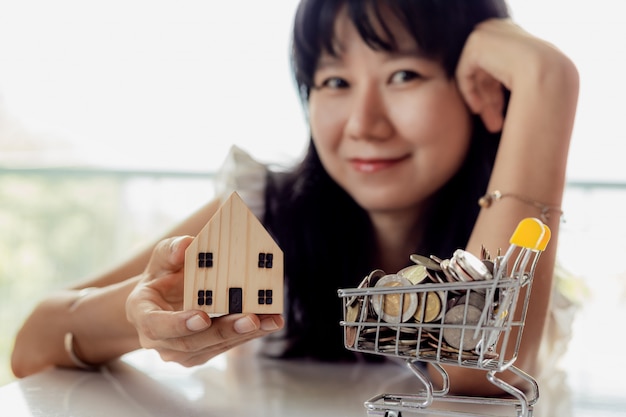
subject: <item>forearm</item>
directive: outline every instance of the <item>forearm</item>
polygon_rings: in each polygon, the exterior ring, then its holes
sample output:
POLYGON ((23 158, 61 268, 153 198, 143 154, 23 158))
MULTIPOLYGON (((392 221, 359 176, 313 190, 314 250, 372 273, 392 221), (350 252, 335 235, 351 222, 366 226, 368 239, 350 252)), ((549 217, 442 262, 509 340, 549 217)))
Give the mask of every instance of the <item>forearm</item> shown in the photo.
MULTIPOLYGON (((486 192, 498 191, 509 196, 484 207, 480 212, 466 249, 477 255, 483 246, 493 254, 508 247, 511 234, 520 220, 526 217, 541 217, 551 229, 552 237, 537 266, 521 345, 514 365, 534 375, 537 369, 539 348, 549 310, 560 220, 560 210, 565 184, 567 158, 576 110, 579 84, 577 69, 569 59, 551 45, 537 39, 503 21, 493 21, 485 24, 472 35, 459 78, 473 108, 494 126, 502 126, 501 139, 491 177, 486 192), (487 112, 491 102, 488 98, 497 96, 474 94, 482 91, 479 85, 472 82, 472 76, 489 74, 509 89, 511 95, 502 125, 494 115, 502 112, 487 112), (543 216, 538 204, 551 207, 548 217, 543 216)), ((466 368, 449 367, 451 391, 467 394, 498 394, 502 392, 486 380, 485 373, 466 368)), ((514 344, 509 344, 508 352, 499 352, 508 358, 512 358, 514 344)), ((511 377, 510 382, 519 383, 511 377)))
POLYGON ((489 186, 489 191, 515 192, 552 206, 560 205, 564 188, 567 162, 572 131, 575 117, 579 86, 576 68, 566 57, 560 54, 554 54, 545 59, 535 63, 531 76, 524 77, 516 83, 517 89, 511 92, 511 97, 502 135, 502 141, 489 186))
POLYGON ((126 319, 125 306, 126 299, 139 278, 133 278, 120 283, 101 288, 96 288, 81 297, 79 290, 65 290, 53 294, 39 303, 22 327, 17 335, 11 361, 13 371, 17 377, 27 376, 51 366, 75 366, 64 347, 64 336, 70 331, 74 336, 74 349, 82 361, 93 364, 103 363, 139 347, 136 331, 126 319))

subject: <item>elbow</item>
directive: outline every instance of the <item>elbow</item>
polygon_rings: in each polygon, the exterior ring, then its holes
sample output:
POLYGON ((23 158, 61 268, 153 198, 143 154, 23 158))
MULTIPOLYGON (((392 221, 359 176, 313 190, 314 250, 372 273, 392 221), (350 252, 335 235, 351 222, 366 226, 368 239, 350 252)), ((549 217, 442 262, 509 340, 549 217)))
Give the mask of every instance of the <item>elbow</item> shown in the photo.
MULTIPOLYGON (((457 396, 500 397, 507 394, 503 389, 489 380, 487 371, 483 370, 454 367, 445 367, 447 373, 449 378, 449 394, 457 396)), ((506 371, 495 375, 496 378, 525 392, 532 390, 533 388, 530 382, 516 373, 506 371)), ((440 389, 442 380, 436 371, 431 373, 431 379, 435 387, 440 389)))
MULTIPOLYGON (((447 373, 449 385, 449 394, 454 395, 468 396, 499 397, 507 394, 500 386, 490 380, 488 369, 480 369, 447 365, 442 366, 447 373)), ((534 377, 540 369, 536 346, 527 347, 528 350, 516 358, 515 362, 512 364, 516 369, 515 373, 508 368, 494 374, 497 383, 502 382, 506 385, 510 385, 524 392, 532 392, 536 387, 534 377)), ((433 384, 436 389, 441 389, 443 385, 443 379, 440 373, 433 367, 429 367, 430 378, 433 384)))
POLYGON ((30 370, 29 362, 26 360, 25 355, 21 354, 21 350, 16 342, 16 344, 12 352, 10 362, 11 370, 15 377, 19 378, 23 378, 35 372, 30 370))
POLYGON ((48 365, 34 357, 30 357, 22 352, 17 346, 12 352, 10 364, 13 375, 17 378, 23 378, 44 370, 48 365))
POLYGON ((13 375, 18 378, 23 378, 36 373, 51 365, 46 359, 46 349, 38 343, 29 340, 29 332, 23 327, 16 335, 10 359, 10 365, 13 375), (35 348, 38 346, 42 347, 39 349, 35 348))

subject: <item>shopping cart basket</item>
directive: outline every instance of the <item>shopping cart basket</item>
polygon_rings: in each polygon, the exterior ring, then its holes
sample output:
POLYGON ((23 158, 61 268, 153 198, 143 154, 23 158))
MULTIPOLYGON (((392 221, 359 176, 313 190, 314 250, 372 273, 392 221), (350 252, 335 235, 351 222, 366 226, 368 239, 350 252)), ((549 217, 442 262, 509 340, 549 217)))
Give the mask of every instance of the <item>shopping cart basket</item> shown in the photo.
POLYGON ((380 270, 375 270, 362 281, 358 288, 341 289, 337 292, 344 302, 344 319, 340 323, 344 328, 344 341, 346 349, 403 359, 424 388, 415 394, 380 394, 364 403, 368 415, 399 417, 402 412, 452 416, 470 416, 472 405, 479 405, 483 417, 485 405, 494 405, 493 410, 506 410, 519 417, 530 417, 539 395, 539 388, 534 378, 513 365, 517 357, 527 310, 534 272, 540 255, 550 240, 550 229, 536 218, 526 218, 520 222, 510 239, 510 246, 506 252, 493 258, 484 250, 481 258, 458 249, 450 259, 412 255, 415 264, 394 274, 386 274, 380 270), (497 397, 454 396, 449 394, 449 377, 442 364, 484 370, 488 381, 503 390, 503 396, 497 397), (425 372, 424 363, 429 363, 441 374, 442 388, 436 391, 425 372), (523 388, 511 385, 496 375, 505 371, 513 372, 525 382, 523 388))

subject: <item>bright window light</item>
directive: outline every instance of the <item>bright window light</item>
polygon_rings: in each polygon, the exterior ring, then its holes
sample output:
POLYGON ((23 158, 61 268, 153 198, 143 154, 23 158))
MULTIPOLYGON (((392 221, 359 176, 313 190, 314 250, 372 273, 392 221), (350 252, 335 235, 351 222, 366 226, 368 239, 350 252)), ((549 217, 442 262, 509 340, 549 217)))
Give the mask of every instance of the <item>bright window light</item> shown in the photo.
MULTIPOLYGON (((307 141, 308 132, 291 77, 288 58, 289 38, 296 0, 267 1, 249 0, 229 1, 115 0, 100 2, 27 0, 23 1, 0 0, 0 146, 5 160, 45 164, 71 164, 159 169, 213 170, 222 160, 230 144, 237 144, 264 161, 284 161, 300 155, 307 141), (39 146, 47 152, 32 150, 39 146)), ((514 18, 525 28, 557 45, 575 60, 581 73, 581 98, 571 151, 569 174, 570 179, 626 180, 620 159, 626 142, 621 113, 621 98, 626 96, 626 85, 622 78, 626 65, 621 53, 626 27, 618 19, 624 6, 619 0, 597 0, 590 9, 587 2, 563 0, 509 0, 514 18)))

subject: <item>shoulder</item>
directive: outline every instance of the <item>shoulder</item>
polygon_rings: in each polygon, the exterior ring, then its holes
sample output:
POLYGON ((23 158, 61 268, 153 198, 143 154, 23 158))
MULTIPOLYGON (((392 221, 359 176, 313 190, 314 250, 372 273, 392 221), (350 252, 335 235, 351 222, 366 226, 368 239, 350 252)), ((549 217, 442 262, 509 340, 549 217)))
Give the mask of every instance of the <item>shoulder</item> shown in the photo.
POLYGON ((236 146, 232 146, 221 167, 216 174, 215 179, 215 190, 216 196, 221 200, 225 200, 234 190, 238 193, 249 208, 258 218, 262 218, 265 211, 265 190, 267 183, 268 166, 254 159, 249 153, 236 146))

